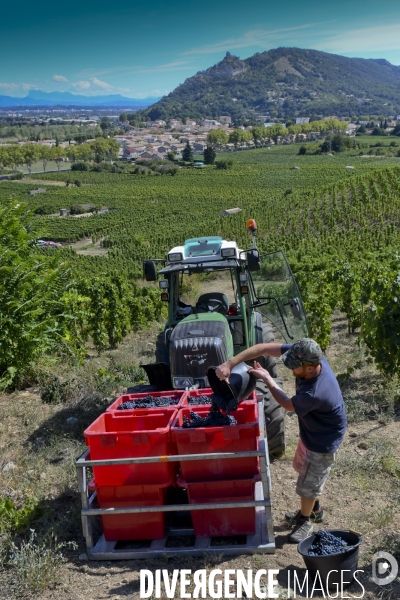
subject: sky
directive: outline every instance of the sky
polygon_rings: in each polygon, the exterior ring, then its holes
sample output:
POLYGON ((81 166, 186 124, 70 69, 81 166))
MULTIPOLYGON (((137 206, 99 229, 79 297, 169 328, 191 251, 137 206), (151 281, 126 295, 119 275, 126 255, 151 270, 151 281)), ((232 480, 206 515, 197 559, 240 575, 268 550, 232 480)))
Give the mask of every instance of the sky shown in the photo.
POLYGON ((21 0, 2 4, 0 22, 0 95, 23 97, 32 89, 47 91, 65 91, 87 95, 120 94, 129 98, 142 98, 166 95, 186 79, 222 60, 227 51, 244 59, 256 53, 279 47, 309 48, 351 57, 384 58, 396 65, 400 65, 400 3, 395 0, 312 0, 229 0, 191 2, 180 0, 131 0, 127 3, 104 0, 70 0, 66 3, 21 0))

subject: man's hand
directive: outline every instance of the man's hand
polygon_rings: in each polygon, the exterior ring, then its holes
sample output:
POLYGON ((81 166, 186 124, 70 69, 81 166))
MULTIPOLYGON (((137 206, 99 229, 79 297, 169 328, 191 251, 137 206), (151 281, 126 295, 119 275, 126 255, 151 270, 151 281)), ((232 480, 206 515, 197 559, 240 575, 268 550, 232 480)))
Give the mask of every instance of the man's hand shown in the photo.
POLYGON ((273 380, 269 373, 266 369, 262 368, 260 363, 256 361, 254 361, 254 368, 250 369, 249 372, 253 374, 258 378, 259 378, 268 384, 270 380, 273 384, 273 380))
POLYGON ((248 371, 265 382, 273 397, 278 403, 281 406, 286 410, 290 411, 294 411, 294 408, 292 402, 286 395, 281 388, 277 385, 275 381, 271 376, 268 371, 261 367, 260 363, 254 360, 254 368, 248 371))
POLYGON ((216 373, 217 377, 221 380, 226 380, 229 384, 229 377, 231 372, 231 368, 228 363, 229 362, 225 362, 217 368, 216 373))

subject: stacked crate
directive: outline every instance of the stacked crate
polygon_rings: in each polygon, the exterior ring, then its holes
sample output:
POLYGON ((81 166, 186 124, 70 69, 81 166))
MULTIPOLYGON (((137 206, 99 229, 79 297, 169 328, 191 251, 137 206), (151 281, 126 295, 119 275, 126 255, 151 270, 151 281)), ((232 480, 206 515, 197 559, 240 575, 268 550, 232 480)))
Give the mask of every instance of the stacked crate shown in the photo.
MULTIPOLYGON (((143 408, 119 410, 121 403, 135 402, 147 397, 147 393, 127 394, 120 397, 84 431, 86 443, 90 448, 90 460, 103 460, 127 458, 158 457, 187 454, 202 454, 249 451, 256 451, 260 433, 258 409, 255 392, 233 412, 238 425, 189 429, 183 427, 183 417, 193 411, 204 417, 209 413, 211 403, 200 405, 192 404, 198 396, 210 397, 213 393, 211 389, 153 392, 152 397, 172 397, 176 404, 169 407, 143 408)), ((147 507, 166 505, 167 487, 177 485, 186 489, 190 504, 217 502, 239 502, 255 500, 255 484, 260 478, 257 457, 224 459, 215 457, 210 460, 170 462, 160 460, 150 464, 125 464, 93 466, 94 478, 90 488, 95 490, 100 508, 147 507)), ((224 536, 253 534, 255 530, 255 507, 247 508, 212 509, 191 511, 195 535, 201 537, 224 536)), ((165 512, 147 512, 113 515, 102 515, 104 537, 107 541, 153 539, 162 539, 165 535, 165 512)))
MULTIPOLYGON (((192 410, 202 417, 207 415, 209 411, 207 405, 192 405, 190 398, 211 395, 213 390, 197 390, 188 392, 172 426, 172 435, 177 447, 178 454, 202 454, 253 451, 258 449, 258 438, 260 434, 258 408, 255 392, 248 401, 241 402, 237 410, 230 414, 237 420, 237 425, 189 429, 183 427, 184 416, 188 416, 192 410)), ((178 485, 187 489, 189 504, 253 501, 255 497, 255 485, 260 479, 258 457, 219 459, 214 457, 208 460, 181 461, 178 485)), ((211 509, 191 511, 192 519, 195 535, 199 537, 246 535, 255 533, 255 507, 245 508, 211 509)))
MULTIPOLYGON (((176 448, 171 436, 171 426, 177 416, 179 407, 186 393, 182 391, 152 393, 153 396, 172 396, 177 404, 170 407, 124 410, 116 409, 120 404, 127 401, 135 402, 148 394, 127 394, 119 398, 84 431, 85 440, 90 450, 90 458, 94 460, 167 456, 176 454, 176 448)), ((167 488, 176 484, 177 463, 157 462, 149 464, 106 465, 93 467, 94 479, 91 486, 96 492, 100 508, 119 508, 137 506, 160 506, 165 504, 167 488)), ((143 512, 127 514, 102 516, 103 531, 106 541, 122 540, 161 539, 165 534, 165 512, 149 513, 143 512)))

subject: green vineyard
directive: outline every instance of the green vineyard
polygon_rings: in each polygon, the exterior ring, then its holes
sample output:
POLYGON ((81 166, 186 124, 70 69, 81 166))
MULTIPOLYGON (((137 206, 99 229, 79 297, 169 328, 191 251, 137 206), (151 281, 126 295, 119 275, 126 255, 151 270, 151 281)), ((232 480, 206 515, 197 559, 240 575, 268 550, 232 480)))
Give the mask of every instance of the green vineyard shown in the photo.
POLYGON ((389 314, 381 306, 384 300, 393 309, 396 286, 397 252, 400 240, 400 159, 395 157, 371 157, 367 159, 349 151, 337 155, 297 156, 298 144, 240 152, 228 155, 234 160, 233 168, 225 171, 209 167, 202 169, 181 169, 177 175, 164 177, 87 172, 78 172, 79 186, 46 186, 46 181, 72 181, 71 173, 39 175, 46 192, 32 198, 26 193, 38 185, 3 182, 0 186, 0 200, 5 201, 11 197, 48 216, 33 215, 31 220, 39 237, 62 242, 65 248, 40 250, 41 254, 55 253, 68 263, 75 295, 90 300, 86 311, 84 300, 80 300, 82 312, 88 312, 81 324, 75 323, 75 337, 82 336, 81 345, 90 334, 98 350, 117 344, 127 332, 160 314, 156 291, 136 287, 135 281, 142 277, 142 260, 149 258, 164 258, 169 249, 190 237, 217 235, 236 240, 243 249, 249 244, 245 223, 248 218, 255 218, 258 224, 258 247, 265 253, 283 249, 299 282, 303 294, 313 336, 325 347, 329 344, 331 313, 338 307, 347 315, 350 331, 360 328, 372 356, 378 357, 378 346, 388 344, 382 351, 377 365, 395 374, 400 367, 391 350, 394 333, 389 332, 394 323, 378 324, 378 316, 389 314), (105 256, 80 256, 68 245, 87 237, 108 252, 105 256), (80 205, 99 208, 108 207, 108 212, 79 217, 59 217, 59 210, 80 205), (223 209, 241 207, 241 212, 228 217, 219 216, 223 209))

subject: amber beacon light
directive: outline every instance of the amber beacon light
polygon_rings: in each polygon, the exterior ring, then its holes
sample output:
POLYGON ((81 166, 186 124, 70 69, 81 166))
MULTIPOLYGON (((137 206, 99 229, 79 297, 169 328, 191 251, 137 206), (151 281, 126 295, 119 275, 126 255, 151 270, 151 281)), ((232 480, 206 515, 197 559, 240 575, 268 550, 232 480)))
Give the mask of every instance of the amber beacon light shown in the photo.
POLYGON ((253 219, 248 219, 247 222, 247 229, 252 233, 254 233, 257 229, 257 225, 255 220, 253 219))

